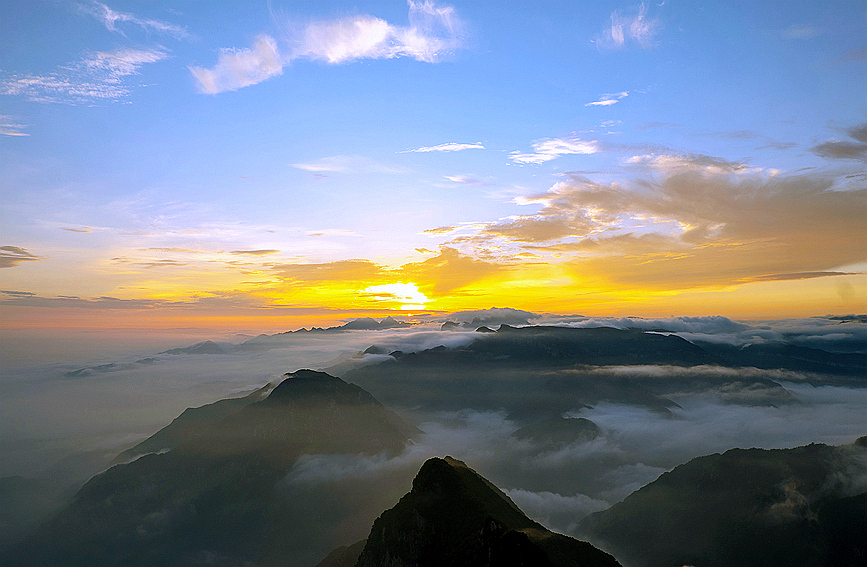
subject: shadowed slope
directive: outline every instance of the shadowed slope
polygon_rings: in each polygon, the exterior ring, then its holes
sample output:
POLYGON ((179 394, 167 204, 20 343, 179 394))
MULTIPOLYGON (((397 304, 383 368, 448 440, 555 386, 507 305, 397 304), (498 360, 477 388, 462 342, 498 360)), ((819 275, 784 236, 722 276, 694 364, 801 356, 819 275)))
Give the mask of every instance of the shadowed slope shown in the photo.
POLYGON ((549 566, 615 566, 619 564, 613 558, 590 545, 549 531, 527 517, 503 492, 460 461, 448 457, 430 459, 424 464, 413 482, 412 490, 393 508, 383 513, 373 524, 370 535, 357 563, 357 567, 390 566, 511 566, 526 565, 549 566))
POLYGON ((867 554, 867 507, 865 478, 867 458, 862 441, 853 445, 834 447, 818 444, 784 450, 739 449, 697 458, 672 470, 609 509, 586 518, 581 525, 591 540, 612 551, 630 566, 661 567, 673 565, 700 565, 709 567, 786 565, 791 567, 863 565, 867 554))
POLYGON ((166 453, 146 455, 130 463, 114 467, 90 480, 78 493, 73 503, 4 559, 3 565, 62 565, 67 566, 120 565, 241 565, 252 563, 295 565, 310 564, 305 554, 320 555, 319 546, 334 546, 327 542, 298 541, 299 525, 318 525, 320 511, 298 506, 279 484, 300 455, 322 453, 400 453, 410 434, 415 431, 360 388, 323 373, 303 370, 289 375, 267 398, 244 407, 166 453))

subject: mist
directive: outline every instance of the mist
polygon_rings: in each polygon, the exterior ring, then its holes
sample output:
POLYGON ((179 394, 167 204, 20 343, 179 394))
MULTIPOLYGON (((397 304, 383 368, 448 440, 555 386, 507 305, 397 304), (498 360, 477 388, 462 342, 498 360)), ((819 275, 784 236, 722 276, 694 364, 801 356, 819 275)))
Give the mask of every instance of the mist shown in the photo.
MULTIPOLYGON (((507 493, 528 515, 555 531, 575 536, 577 523, 588 514, 605 509, 674 467, 693 458, 738 447, 783 448, 813 443, 846 444, 867 433, 862 420, 867 408, 867 388, 822 384, 815 373, 716 366, 621 365, 584 368, 585 375, 671 384, 665 396, 675 403, 667 413, 632 404, 602 402, 564 412, 563 417, 584 417, 598 426, 597 436, 554 445, 512 435, 529 422, 502 409, 463 406, 461 393, 452 393, 448 412, 411 406, 391 408, 423 432, 400 455, 303 455, 282 480, 282 493, 286 499, 319 506, 334 532, 320 538, 317 549, 349 544, 364 537, 373 519, 408 491, 413 477, 426 458, 449 455, 464 461, 507 493), (702 387, 680 387, 699 378, 704 380, 702 387), (740 379, 752 386, 732 388, 740 379)), ((216 345, 210 354, 185 354, 183 349, 206 337, 185 335, 151 336, 139 343, 94 344, 91 336, 67 337, 42 364, 25 364, 39 356, 22 352, 0 377, 0 476, 63 477, 73 486, 105 468, 118 453, 158 431, 186 409, 230 397, 240 397, 301 368, 323 369, 340 376, 358 368, 395 360, 389 352, 413 353, 440 346, 459 348, 486 335, 465 330, 443 331, 432 324, 407 328, 271 335, 245 344, 250 336, 211 335, 216 345), (179 354, 167 354, 168 347, 180 348, 179 354)), ((582 320, 557 322, 569 326, 609 325, 675 333, 686 338, 748 344, 770 340, 804 344, 824 341, 842 348, 852 340, 859 341, 867 324, 826 319, 752 324, 717 318, 682 320, 582 320)), ((309 529, 299 529, 299 545, 312 536, 309 529)))

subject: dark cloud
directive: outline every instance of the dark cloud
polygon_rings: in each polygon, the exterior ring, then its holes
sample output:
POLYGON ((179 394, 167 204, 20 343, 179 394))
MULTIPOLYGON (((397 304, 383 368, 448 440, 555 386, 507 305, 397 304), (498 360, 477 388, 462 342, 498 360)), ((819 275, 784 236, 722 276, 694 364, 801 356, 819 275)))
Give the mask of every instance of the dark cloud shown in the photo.
POLYGON ((143 262, 135 263, 135 265, 140 266, 146 269, 168 267, 180 267, 188 265, 187 263, 171 259, 162 259, 149 262, 143 262))
POLYGON ((27 292, 7 290, 0 290, 0 294, 1 293, 9 295, 16 297, 26 297, 33 296, 36 294, 32 292, 27 292))
POLYGON ((817 145, 811 148, 812 152, 821 157, 832 159, 844 159, 867 160, 867 122, 844 130, 855 141, 837 140, 832 140, 817 145))
POLYGON ((14 246, 0 246, 0 268, 4 268, 13 267, 22 262, 42 260, 43 258, 30 253, 26 249, 14 246))

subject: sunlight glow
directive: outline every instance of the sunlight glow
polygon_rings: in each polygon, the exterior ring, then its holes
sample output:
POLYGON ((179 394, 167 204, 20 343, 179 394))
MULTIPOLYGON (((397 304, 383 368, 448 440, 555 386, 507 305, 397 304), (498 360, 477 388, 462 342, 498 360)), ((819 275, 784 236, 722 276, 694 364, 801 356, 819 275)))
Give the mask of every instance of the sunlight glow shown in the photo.
POLYGON ((395 283, 370 286, 364 290, 364 294, 369 294, 379 301, 392 301, 401 303, 400 310, 421 310, 425 308, 425 304, 432 301, 418 289, 417 283, 395 283))

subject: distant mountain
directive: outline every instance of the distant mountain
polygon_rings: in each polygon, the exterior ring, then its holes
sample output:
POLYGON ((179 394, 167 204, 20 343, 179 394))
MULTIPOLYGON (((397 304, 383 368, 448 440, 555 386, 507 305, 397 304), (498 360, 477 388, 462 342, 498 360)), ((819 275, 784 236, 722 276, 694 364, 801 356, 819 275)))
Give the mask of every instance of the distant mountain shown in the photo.
POLYGON ((369 317, 353 319, 343 325, 325 328, 313 327, 309 329, 303 328, 293 331, 289 331, 272 335, 262 334, 241 343, 236 347, 242 350, 254 350, 264 348, 270 348, 274 343, 278 343, 287 338, 307 335, 311 334, 315 335, 325 333, 341 333, 349 331, 368 330, 378 331, 399 328, 407 328, 412 327, 413 323, 396 320, 390 316, 378 321, 369 317))
POLYGON ((77 378, 93 376, 99 374, 135 369, 142 365, 150 365, 159 361, 152 356, 129 363, 109 363, 85 368, 67 372, 63 374, 63 378, 77 378))
POLYGON ((301 454, 396 454, 402 451, 410 436, 419 433, 361 388, 324 373, 302 370, 288 375, 266 398, 250 403, 215 423, 211 418, 230 404, 200 410, 192 415, 212 413, 199 423, 208 425, 197 430, 196 419, 186 419, 164 435, 178 446, 163 454, 147 454, 127 464, 117 465, 90 480, 77 494, 73 503, 11 551, 8 557, 0 558, 2 565, 66 566, 117 565, 242 565, 250 563, 308 565, 333 545, 331 530, 345 518, 345 511, 305 505, 282 481, 301 454))
POLYGON ((383 330, 395 328, 411 327, 412 323, 402 322, 398 321, 389 316, 379 321, 369 317, 356 319, 338 327, 333 327, 325 330, 383 330))
POLYGON ((765 567, 771 565, 784 565, 788 567, 828 566, 853 567, 867 565, 867 437, 851 445, 835 447, 818 444, 783 450, 739 449, 697 458, 672 470, 607 510, 590 516, 582 521, 581 527, 591 540, 614 554, 626 564, 637 567, 660 567, 676 565, 765 567))
POLYGON ((545 449, 553 449, 576 443, 591 441, 598 436, 599 428, 594 422, 584 418, 572 418, 556 417, 551 419, 535 422, 514 431, 511 436, 520 440, 528 440, 545 449))
POLYGON ((741 347, 717 343, 702 342, 698 344, 705 350, 724 360, 727 366, 754 367, 762 369, 783 369, 804 372, 819 373, 836 376, 838 381, 844 377, 851 377, 842 383, 851 385, 867 385, 867 355, 860 353, 833 353, 814 348, 781 343, 772 343, 754 344, 741 347))
POLYGON ((530 519, 501 491, 461 461, 447 457, 430 459, 424 463, 413 482, 412 490, 401 499, 396 506, 386 511, 374 522, 369 535, 360 552, 361 543, 337 551, 320 563, 319 567, 369 567, 387 565, 397 567, 452 566, 456 567, 513 566, 528 565, 544 567, 576 566, 619 566, 614 558, 589 544, 550 531, 530 519))
POLYGON ((494 410, 505 408, 510 417, 527 423, 558 417, 564 412, 606 402, 635 405, 666 414, 679 405, 668 395, 690 392, 715 391, 727 402, 772 405, 795 403, 795 399, 780 384, 762 376, 744 376, 730 372, 724 376, 709 369, 727 364, 719 356, 676 336, 632 330, 605 328, 533 327, 516 328, 503 325, 494 332, 478 333, 478 338, 464 346, 449 348, 441 346, 409 354, 394 352, 385 362, 348 371, 344 376, 369 390, 386 404, 396 407, 419 407, 425 410, 453 410, 467 408, 494 410), (650 366, 666 366, 665 373, 641 369, 650 366), (621 370, 599 373, 600 366, 621 370))
POLYGON ((208 340, 187 347, 171 349, 162 352, 159 354, 170 354, 174 355, 181 354, 225 354, 234 350, 234 345, 218 343, 208 340))

